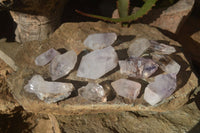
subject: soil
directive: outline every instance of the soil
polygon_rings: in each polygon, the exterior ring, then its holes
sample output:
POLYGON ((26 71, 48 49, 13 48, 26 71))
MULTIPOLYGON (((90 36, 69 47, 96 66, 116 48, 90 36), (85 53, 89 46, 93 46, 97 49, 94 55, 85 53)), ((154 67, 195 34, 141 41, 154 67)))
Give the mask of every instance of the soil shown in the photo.
MULTIPOLYGON (((55 123, 58 123, 60 128, 61 132, 66 133, 99 133, 103 132, 108 133, 147 133, 161 133, 159 132, 168 133, 200 133, 200 93, 197 88, 191 98, 184 106, 177 110, 173 111, 169 111, 164 113, 146 112, 134 112, 128 111, 124 112, 110 113, 88 114, 84 115, 61 116, 57 115, 55 120, 53 120, 47 115, 36 114, 27 112, 16 102, 11 93, 6 82, 6 78, 9 78, 10 73, 12 73, 12 69, 5 64, 4 62, 0 60, 0 133, 25 133, 29 132, 38 133, 49 133, 53 132, 58 133, 57 127, 55 123)), ((194 69, 199 77, 199 63, 196 58, 199 56, 199 52, 194 50, 189 49, 188 50, 189 44, 194 44, 194 41, 189 37, 192 33, 196 32, 196 29, 200 29, 200 25, 198 24, 200 19, 194 10, 193 14, 189 18, 179 33, 176 35, 163 31, 164 34, 182 44, 188 58, 192 58, 194 69)), ((9 40, 13 38, 8 35, 8 32, 5 36, 1 34, 2 39, 0 40, 0 44, 7 44, 9 40), (7 41, 3 38, 7 37, 7 41)), ((195 44, 196 45, 200 46, 196 41, 195 44)))

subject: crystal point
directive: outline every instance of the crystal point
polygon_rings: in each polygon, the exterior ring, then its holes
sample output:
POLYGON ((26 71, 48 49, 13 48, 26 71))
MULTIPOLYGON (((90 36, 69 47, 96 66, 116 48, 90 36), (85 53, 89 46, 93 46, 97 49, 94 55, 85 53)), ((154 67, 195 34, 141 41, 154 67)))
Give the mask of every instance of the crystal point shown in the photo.
POLYGON ((82 59, 80 65, 78 69, 77 74, 78 77, 82 77, 92 79, 97 79, 99 78, 116 67, 117 66, 118 58, 116 53, 113 47, 111 46, 108 47, 100 50, 96 50, 82 57, 82 59))
POLYGON ((50 62, 55 56, 60 55, 60 53, 54 49, 52 48, 47 51, 43 53, 36 57, 35 62, 35 64, 39 66, 43 66, 50 62))
POLYGON ((135 40, 130 46, 128 50, 128 54, 130 58, 131 56, 134 57, 138 57, 142 55, 151 45, 151 44, 148 39, 144 38, 139 38, 135 40))
POLYGON ((153 54, 152 57, 155 62, 158 63, 160 68, 165 72, 169 74, 171 73, 178 74, 178 73, 180 70, 181 66, 175 61, 169 57, 168 57, 164 55, 153 54))
POLYGON ((111 45, 116 41, 117 37, 116 33, 95 33, 97 34, 92 34, 87 37, 84 41, 84 45, 90 48, 91 49, 95 50, 100 49, 107 47, 111 45))
POLYGON ((40 100, 44 100, 45 102, 50 103, 56 102, 64 99, 70 96, 74 88, 72 84, 70 83, 51 82, 46 81, 39 75, 34 75, 30 81, 29 79, 28 85, 27 83, 24 87, 25 91, 32 93, 35 93, 40 100))
POLYGON ((159 43, 155 41, 152 40, 150 41, 152 45, 151 46, 150 48, 154 51, 159 54, 165 54, 169 55, 177 51, 176 50, 173 46, 171 46, 161 43, 159 43))
POLYGON ((144 96, 144 100, 149 103, 149 104, 154 105, 158 103, 164 99, 168 97, 175 91, 176 87, 176 74, 162 74, 160 75, 159 75, 155 77, 155 81, 149 84, 145 89, 144 96))
POLYGON ((52 80, 55 80, 60 78, 68 74, 74 67, 77 61, 77 57, 76 53, 72 50, 70 51, 68 51, 68 52, 61 55, 56 56, 52 61, 50 65, 50 72, 52 80))
POLYGON ((120 69, 120 73, 125 74, 131 77, 140 78, 147 78, 151 76, 158 68, 158 66, 153 60, 149 59, 142 58, 138 57, 131 57, 131 58, 127 60, 119 61, 120 69))
POLYGON ((125 79, 120 79, 118 80, 111 83, 111 84, 115 91, 116 91, 117 95, 121 96, 126 98, 135 100, 139 94, 141 89, 141 84, 137 82, 125 79))
POLYGON ((86 99, 96 102, 106 102, 107 100, 106 95, 105 97, 105 92, 102 86, 96 83, 88 83, 87 85, 79 89, 79 94, 86 99))

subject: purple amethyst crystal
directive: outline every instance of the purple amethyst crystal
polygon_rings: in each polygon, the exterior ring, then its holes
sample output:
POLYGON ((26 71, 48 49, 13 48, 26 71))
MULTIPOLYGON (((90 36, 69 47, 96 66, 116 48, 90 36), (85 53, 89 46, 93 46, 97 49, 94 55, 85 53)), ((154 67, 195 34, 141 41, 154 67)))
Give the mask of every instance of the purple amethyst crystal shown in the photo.
POLYGON ((168 97, 175 91, 176 87, 176 74, 163 74, 156 76, 154 82, 150 83, 145 89, 144 96, 144 100, 149 103, 149 104, 154 105, 158 103, 164 99, 168 97))
POLYGON ((125 74, 131 77, 140 78, 147 78, 151 76, 158 68, 158 64, 156 64, 153 60, 149 59, 147 59, 139 57, 132 57, 127 60, 119 61, 120 68, 120 72, 123 74, 125 74))
POLYGON ((120 79, 118 80, 111 83, 111 84, 115 91, 116 91, 117 95, 121 96, 126 98, 135 100, 139 94, 141 89, 141 84, 137 82, 125 79, 120 79))
POLYGON ((60 53, 54 49, 52 48, 47 51, 43 53, 36 57, 35 62, 35 64, 39 66, 43 66, 50 62, 55 56, 60 55, 60 53))

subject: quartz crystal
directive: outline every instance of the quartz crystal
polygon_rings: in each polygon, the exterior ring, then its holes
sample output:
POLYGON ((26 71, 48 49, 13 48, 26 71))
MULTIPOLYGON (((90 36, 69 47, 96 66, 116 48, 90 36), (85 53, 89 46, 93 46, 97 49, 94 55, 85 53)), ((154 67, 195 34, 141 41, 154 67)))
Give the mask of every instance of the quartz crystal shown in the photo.
POLYGON ((77 57, 76 53, 72 50, 70 51, 68 51, 68 52, 61 55, 56 56, 52 61, 50 64, 50 72, 52 80, 55 80, 60 78, 68 74, 74 67, 77 61, 77 57))
POLYGON ((147 59, 139 57, 132 57, 127 60, 125 60, 119 61, 120 69, 121 74, 125 74, 131 77, 140 78, 147 78, 151 76, 158 68, 158 66, 153 60, 149 59, 147 59))
POLYGON ((43 100, 48 103, 56 102, 64 99, 70 96, 74 88, 72 84, 70 83, 51 82, 46 81, 39 75, 34 75, 30 81, 29 79, 28 85, 27 83, 24 87, 25 91, 32 93, 35 93, 40 100, 43 100))
POLYGON ((113 47, 111 46, 108 47, 100 50, 96 50, 82 57, 82 59, 80 65, 78 69, 77 74, 78 77, 82 77, 92 79, 97 79, 99 78, 116 67, 117 66, 118 58, 116 53, 113 47))
POLYGON ((80 88, 79 90, 79 94, 86 99, 87 99, 94 102, 105 102, 107 101, 107 97, 106 99, 104 88, 100 85, 96 83, 89 83, 85 86, 80 88))
POLYGON ((163 74, 156 76, 154 82, 150 83, 145 89, 144 96, 144 100, 149 103, 149 104, 154 105, 158 103, 164 99, 168 97, 175 91, 176 87, 176 74, 163 74))
POLYGON ((55 56, 60 55, 60 53, 54 49, 52 48, 47 51, 36 57, 35 62, 35 64, 39 66, 43 66, 50 62, 55 56))
POLYGON ((117 95, 121 96, 126 98, 135 100, 139 94, 141 89, 141 84, 137 82, 125 79, 120 79, 118 80, 111 83, 111 84, 115 91, 116 91, 117 95))
POLYGON ((150 49, 151 49, 157 53, 160 54, 165 54, 169 55, 177 51, 176 50, 173 46, 171 46, 161 43, 159 43, 155 41, 152 40, 150 41, 152 45, 151 45, 150 49))
POLYGON ((117 37, 116 33, 98 33, 96 34, 92 34, 87 37, 84 41, 84 45, 91 49, 95 50, 100 49, 107 47, 111 45, 116 41, 117 37))
POLYGON ((151 44, 148 39, 144 38, 139 38, 135 40, 130 46, 128 50, 128 54, 130 58, 131 56, 134 57, 138 57, 142 55, 151 45, 151 44))
POLYGON ((171 59, 171 58, 164 55, 153 54, 152 57, 155 62, 158 63, 160 68, 165 72, 169 74, 171 73, 178 74, 178 71, 179 73, 181 67, 180 66, 177 62, 171 59))

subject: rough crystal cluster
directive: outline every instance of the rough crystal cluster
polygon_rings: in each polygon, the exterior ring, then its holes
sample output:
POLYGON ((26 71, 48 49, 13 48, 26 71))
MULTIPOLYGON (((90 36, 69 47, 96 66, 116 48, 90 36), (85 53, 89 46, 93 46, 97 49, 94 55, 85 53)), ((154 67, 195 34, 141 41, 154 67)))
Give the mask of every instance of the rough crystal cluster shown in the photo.
POLYGON ((35 62, 35 64, 39 66, 43 66, 50 62, 55 56, 60 55, 60 53, 54 49, 52 48, 47 51, 36 57, 35 62))
POLYGON ((98 33, 96 34, 92 34, 87 37, 84 41, 84 45, 89 48, 94 50, 101 49, 107 47, 111 45, 116 41, 117 37, 116 33, 98 33))
POLYGON ((69 51, 61 55, 56 56, 51 62, 50 65, 50 72, 52 80, 55 80, 60 78, 68 74, 74 67, 77 61, 77 57, 76 53, 72 50, 70 51, 69 51))
POLYGON ((79 94, 86 99, 87 99, 94 102, 106 102, 107 100, 104 89, 102 86, 96 83, 89 83, 85 86, 80 88, 79 90, 79 94))
POLYGON ((111 84, 115 91, 116 91, 117 95, 121 96, 126 98, 135 100, 139 94, 141 89, 141 84, 137 82, 125 79, 120 79, 118 80, 111 83, 111 84))
POLYGON ((31 80, 29 80, 28 84, 25 85, 24 88, 27 92, 34 93, 36 94, 39 99, 43 100, 48 103, 50 103, 57 102, 66 98, 70 96, 74 88, 72 84, 70 83, 51 82, 46 81, 39 75, 36 75, 32 77, 31 80))
POLYGON ((146 50, 148 50, 151 45, 150 41, 148 39, 144 38, 138 38, 129 46, 128 51, 129 52, 127 52, 130 58, 131 56, 134 57, 138 57, 142 55, 146 50))
POLYGON ((108 47, 100 50, 98 50, 92 51, 92 52, 82 57, 82 59, 80 65, 78 69, 77 74, 78 77, 82 77, 90 79, 97 79, 99 78, 116 67, 118 62, 118 58, 114 48, 111 46, 108 47))
POLYGON ((158 66, 153 60, 149 59, 147 59, 139 57, 132 57, 127 60, 125 60, 119 61, 120 68, 120 72, 123 74, 125 74, 131 77, 140 78, 147 78, 153 74, 158 68, 158 66))
POLYGON ((145 89, 144 96, 144 100, 149 103, 149 104, 154 105, 158 103, 164 99, 168 97, 175 91, 176 87, 176 74, 163 74, 159 75, 155 77, 155 81, 149 84, 148 85, 145 89))

